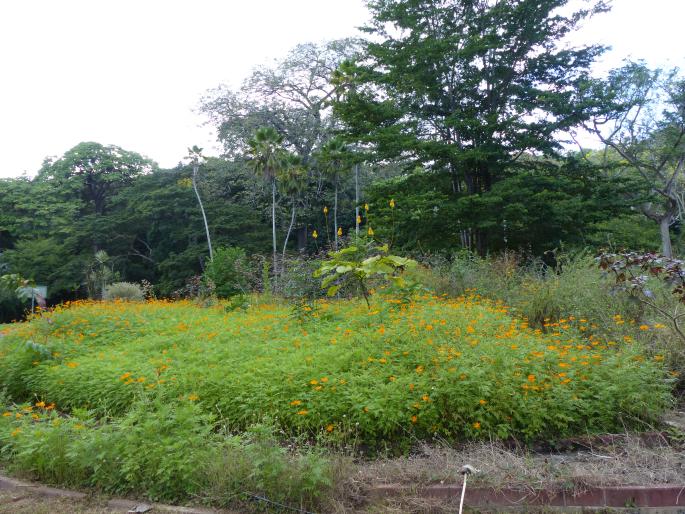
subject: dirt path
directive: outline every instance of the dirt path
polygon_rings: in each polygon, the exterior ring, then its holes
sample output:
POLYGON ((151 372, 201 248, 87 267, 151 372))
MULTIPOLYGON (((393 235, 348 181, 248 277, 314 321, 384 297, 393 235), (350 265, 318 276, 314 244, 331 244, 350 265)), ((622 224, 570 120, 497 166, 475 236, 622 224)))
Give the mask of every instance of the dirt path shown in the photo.
POLYGON ((88 500, 82 501, 70 499, 40 497, 35 495, 18 491, 6 491, 0 490, 0 513, 27 514, 99 514, 118 512, 123 512, 109 509, 104 505, 104 501, 98 500, 88 500))

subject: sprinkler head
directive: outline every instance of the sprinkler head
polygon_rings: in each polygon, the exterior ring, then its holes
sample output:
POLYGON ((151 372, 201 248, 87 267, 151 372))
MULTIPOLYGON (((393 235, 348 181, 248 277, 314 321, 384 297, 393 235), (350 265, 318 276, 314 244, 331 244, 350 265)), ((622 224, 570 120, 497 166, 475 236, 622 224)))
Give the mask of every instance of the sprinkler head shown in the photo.
POLYGON ((473 474, 478 472, 480 471, 468 464, 461 467, 460 473, 463 475, 473 474))

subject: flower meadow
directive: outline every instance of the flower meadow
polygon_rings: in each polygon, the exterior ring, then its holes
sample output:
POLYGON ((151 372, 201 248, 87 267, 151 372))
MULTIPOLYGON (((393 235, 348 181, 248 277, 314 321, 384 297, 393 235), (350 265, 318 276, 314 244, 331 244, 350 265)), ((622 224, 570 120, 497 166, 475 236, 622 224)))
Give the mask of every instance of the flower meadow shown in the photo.
MULTIPOLYGON (((351 442, 373 448, 409 448, 413 442, 437 438, 454 442, 470 439, 511 438, 528 441, 639 427, 656 419, 670 403, 672 380, 659 357, 647 357, 630 337, 614 341, 600 340, 586 319, 562 319, 537 330, 529 327, 527 321, 511 316, 507 307, 472 293, 456 298, 422 296, 408 302, 376 295, 370 310, 363 301, 319 301, 298 306, 255 302, 250 308, 230 312, 221 304, 205 308, 188 301, 112 302, 75 302, 11 326, 0 340, 0 390, 5 390, 4 406, 0 404, 0 444, 4 460, 52 482, 79 481, 74 459, 85 459, 82 470, 90 485, 118 491, 140 486, 153 498, 180 498, 195 494, 199 479, 183 475, 207 468, 208 452, 234 452, 265 447, 255 443, 255 427, 267 427, 281 438, 300 437, 321 447, 351 442), (65 450, 45 455, 45 445, 65 450), (53 462, 61 454, 65 462, 53 462)), ((313 454, 299 455, 297 464, 315 485, 292 484, 292 491, 314 491, 331 478, 311 471, 322 467, 313 454)), ((276 443, 284 470, 296 466, 276 443)), ((270 455, 264 462, 279 461, 270 455)))
POLYGON ((656 417, 668 402, 669 386, 657 357, 647 360, 629 337, 619 341, 602 341, 587 333, 585 320, 563 319, 543 331, 528 328, 526 321, 510 317, 505 306, 471 295, 453 299, 425 297, 407 305, 388 298, 371 311, 361 302, 319 302, 301 308, 298 316, 286 305, 262 304, 245 311, 227 312, 220 306, 200 308, 189 302, 111 303, 82 302, 64 306, 12 329, 0 345, 0 385, 18 400, 52 403, 62 410, 87 409, 99 416, 120 416, 139 398, 157 398, 165 402, 195 403, 238 431, 267 416, 292 432, 351 431, 367 442, 438 435, 450 439, 489 437, 535 439, 617 429, 656 417))

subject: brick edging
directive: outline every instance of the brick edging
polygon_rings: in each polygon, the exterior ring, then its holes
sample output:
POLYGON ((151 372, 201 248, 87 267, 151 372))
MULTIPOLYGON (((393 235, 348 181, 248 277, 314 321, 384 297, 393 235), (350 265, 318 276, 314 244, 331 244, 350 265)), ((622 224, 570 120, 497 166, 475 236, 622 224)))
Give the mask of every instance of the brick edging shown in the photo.
MULTIPOLYGON (((516 506, 529 505, 559 507, 678 507, 685 506, 685 485, 623 486, 589 487, 579 491, 536 489, 480 487, 471 487, 467 486, 464 505, 482 507, 491 506, 516 506)), ((419 497, 445 499, 460 498, 462 485, 437 485, 422 487, 416 487, 390 484, 376 486, 371 489, 371 496, 378 498, 386 498, 411 494, 419 497)))

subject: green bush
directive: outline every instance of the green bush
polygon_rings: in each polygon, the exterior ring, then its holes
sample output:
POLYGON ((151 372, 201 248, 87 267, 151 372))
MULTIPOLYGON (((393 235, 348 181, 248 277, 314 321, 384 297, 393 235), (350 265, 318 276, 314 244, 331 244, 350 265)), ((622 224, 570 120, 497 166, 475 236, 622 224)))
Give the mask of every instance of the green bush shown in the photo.
POLYGON ((142 288, 138 284, 126 282, 115 282, 104 287, 103 294, 103 300, 117 300, 140 301, 144 300, 144 293, 142 288))
POLYGON ((250 268, 245 252, 242 248, 234 247, 223 247, 215 250, 213 260, 208 263, 204 273, 204 280, 209 283, 213 284, 213 288, 216 295, 221 298, 228 298, 238 294, 243 294, 247 292, 250 273, 250 268))
POLYGON ((97 420, 88 410, 75 410, 70 417, 58 414, 43 402, 11 407, 0 393, 0 458, 12 471, 27 475, 47 483, 75 487, 93 487, 111 494, 143 494, 150 500, 183 501, 200 498, 219 506, 238 507, 244 512, 257 496, 298 507, 315 508, 321 505, 333 483, 334 472, 328 460, 314 450, 291 451, 280 445, 272 426, 261 424, 248 428, 242 436, 216 431, 212 417, 202 411, 198 404, 188 400, 172 402, 140 397, 121 418, 97 420))

